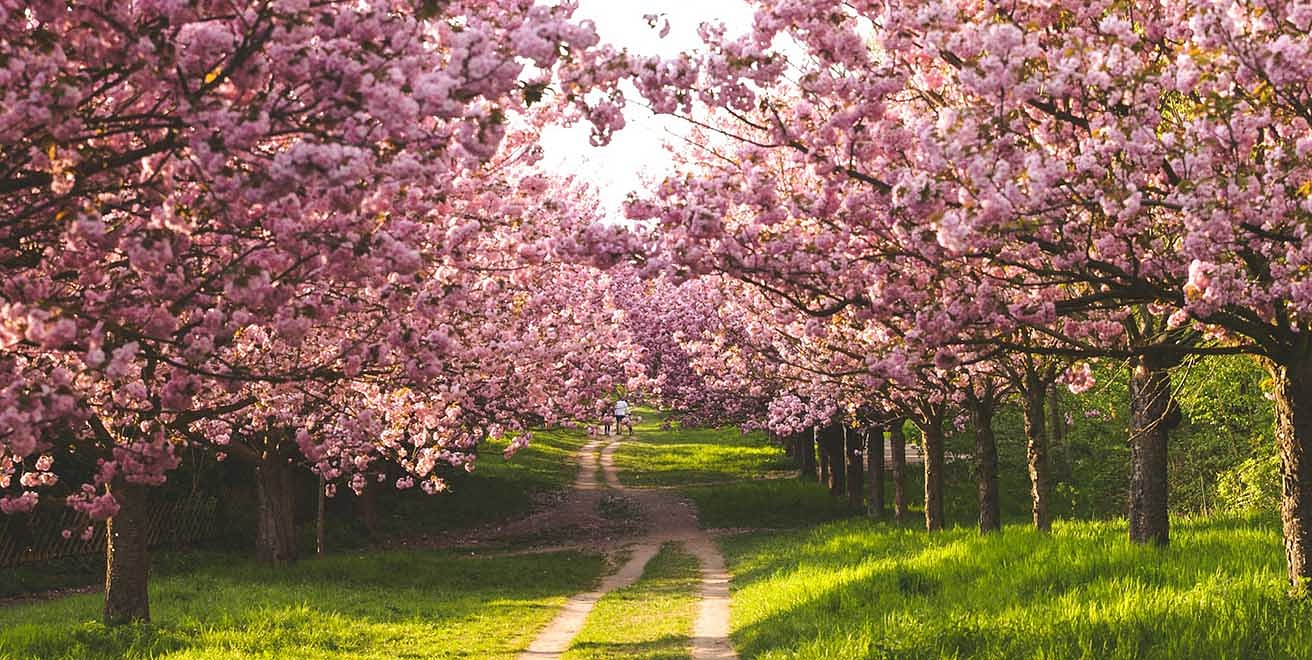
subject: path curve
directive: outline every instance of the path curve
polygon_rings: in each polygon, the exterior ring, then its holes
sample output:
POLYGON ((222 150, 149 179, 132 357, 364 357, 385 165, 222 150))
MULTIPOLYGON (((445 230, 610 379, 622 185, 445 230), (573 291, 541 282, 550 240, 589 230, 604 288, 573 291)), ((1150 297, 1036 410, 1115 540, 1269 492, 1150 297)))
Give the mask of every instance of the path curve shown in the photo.
MULTIPOLYGON (((623 493, 635 501, 646 526, 646 533, 631 546, 632 555, 617 572, 605 578, 597 589, 572 597, 558 615, 520 656, 520 660, 556 660, 566 651, 600 598, 611 591, 631 585, 640 578, 647 563, 665 542, 679 542, 699 561, 701 577, 698 611, 694 623, 691 656, 694 660, 736 660, 737 656, 729 639, 729 577, 723 556, 711 535, 699 527, 695 508, 691 502, 669 491, 626 488, 619 480, 613 457, 623 441, 615 439, 602 449, 600 461, 607 486, 623 493)), ((596 489, 592 450, 596 447, 591 443, 581 454, 579 479, 576 488, 588 478, 596 489)))

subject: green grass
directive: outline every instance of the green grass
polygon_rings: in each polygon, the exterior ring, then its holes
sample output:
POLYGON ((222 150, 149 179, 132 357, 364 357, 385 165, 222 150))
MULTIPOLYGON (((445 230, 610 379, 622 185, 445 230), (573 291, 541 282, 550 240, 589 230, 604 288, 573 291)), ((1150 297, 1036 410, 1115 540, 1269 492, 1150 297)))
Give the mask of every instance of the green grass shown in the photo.
POLYGON ((612 592, 601 599, 565 655, 563 660, 679 660, 689 658, 692 628, 698 602, 699 574, 697 560, 675 544, 666 544, 647 566, 641 580, 630 587, 612 592))
POLYGON ((58 589, 83 587, 93 583, 98 579, 103 579, 104 571, 103 556, 99 555, 67 557, 21 565, 3 569, 3 579, 0 579, 0 598, 58 589))
POLYGON ((622 484, 633 486, 675 486, 698 507, 701 527, 797 527, 859 514, 845 499, 830 497, 824 487, 814 482, 790 478, 766 478, 795 468, 779 446, 771 444, 762 433, 743 434, 735 428, 659 430, 665 415, 643 410, 644 418, 637 435, 620 446, 615 458, 622 484))
POLYGON ((788 528, 808 526, 821 522, 847 517, 861 515, 861 509, 852 507, 845 498, 831 497, 825 488, 815 482, 795 479, 769 479, 711 486, 689 487, 680 491, 695 503, 698 509, 700 526, 704 528, 788 528))
POLYGON ((535 431, 533 442, 507 461, 500 456, 506 442, 494 440, 482 445, 474 473, 457 472, 450 475, 451 492, 429 497, 416 489, 402 493, 389 494, 381 498, 378 535, 384 537, 412 536, 418 530, 441 535, 444 531, 466 529, 507 519, 527 513, 533 508, 534 498, 544 492, 563 490, 573 482, 577 469, 575 454, 588 440, 585 433, 575 430, 535 431))
POLYGON ((691 484, 758 478, 770 472, 794 469, 778 446, 772 445, 762 433, 741 434, 737 429, 676 429, 664 431, 659 428, 663 415, 645 410, 640 412, 644 417, 643 423, 635 426, 637 435, 631 442, 628 438, 616 453, 615 462, 620 471, 621 482, 627 486, 683 486, 691 484))
MULTIPOLYGON (((508 461, 500 455, 507 441, 491 440, 479 449, 482 455, 473 474, 455 470, 449 475, 452 491, 430 497, 417 488, 399 493, 387 485, 381 485, 378 497, 378 528, 370 534, 356 518, 351 502, 342 502, 344 512, 331 505, 326 526, 326 545, 328 552, 357 551, 372 544, 403 540, 440 539, 449 532, 467 529, 526 515, 543 493, 563 490, 571 484, 577 471, 576 452, 588 439, 583 431, 561 429, 535 432, 533 442, 508 461)), ((103 556, 92 555, 37 562, 5 570, 4 579, 0 579, 0 598, 63 588, 94 585, 103 580, 104 569, 103 556)), ((240 558, 253 554, 248 545, 255 531, 253 491, 246 506, 240 506, 236 519, 226 522, 248 540, 230 547, 240 558)), ((298 544, 303 557, 312 554, 314 547, 314 520, 305 520, 298 529, 298 544)), ((179 551, 160 548, 154 553, 158 561, 167 561, 179 551)), ((298 497, 313 498, 313 492, 303 491, 298 497)), ((349 490, 343 487, 338 490, 344 498, 349 490)))
POLYGON ((478 558, 438 552, 387 552, 359 556, 341 555, 276 569, 217 555, 181 557, 151 584, 153 624, 108 629, 97 623, 102 595, 90 594, 0 610, 0 658, 57 658, 61 659, 120 658, 512 658, 556 613, 568 596, 587 589, 597 579, 603 564, 601 556, 561 553, 528 557, 478 558))
POLYGON ((733 635, 743 658, 1080 658, 1097 659, 1208 658, 1312 658, 1312 603, 1288 599, 1278 523, 1269 518, 1176 520, 1171 548, 1136 547, 1127 541, 1124 522, 1058 522, 1049 536, 1022 526, 1008 526, 1003 533, 984 537, 968 527, 932 534, 859 520, 832 523, 783 535, 746 535, 725 542, 733 579, 733 635))

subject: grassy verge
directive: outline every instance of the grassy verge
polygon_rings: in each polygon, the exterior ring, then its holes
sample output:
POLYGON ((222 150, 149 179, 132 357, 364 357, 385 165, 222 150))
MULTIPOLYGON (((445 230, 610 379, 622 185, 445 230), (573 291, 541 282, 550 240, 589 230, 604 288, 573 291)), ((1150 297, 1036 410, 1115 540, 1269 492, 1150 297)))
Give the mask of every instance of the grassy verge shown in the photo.
POLYGON ((851 506, 845 498, 832 498, 824 487, 814 482, 795 479, 772 479, 711 486, 690 487, 680 491, 697 505, 701 528, 787 528, 809 526, 820 522, 861 515, 861 510, 851 506))
POLYGON ((635 427, 637 434, 633 441, 626 441, 616 453, 615 462, 620 472, 621 482, 628 486, 678 486, 701 483, 757 478, 770 472, 792 470, 780 447, 771 444, 763 433, 741 434, 737 429, 686 429, 660 430, 663 415, 643 410, 644 421, 635 427))
POLYGON ((744 658, 1126 658, 1305 658, 1312 654, 1312 604, 1287 598, 1278 523, 1268 518, 1178 520, 1169 549, 1134 546, 1125 539, 1125 522, 1058 522, 1049 536, 1021 526, 1009 526, 1000 534, 983 537, 968 528, 931 534, 855 520, 826 524, 812 530, 772 536, 748 535, 728 540, 726 547, 734 579, 733 610, 734 639, 744 658))
POLYGON ((603 566, 600 556, 560 553, 530 557, 474 558, 440 552, 387 552, 360 556, 340 555, 276 570, 222 556, 191 556, 188 564, 164 567, 169 573, 153 581, 151 592, 155 624, 108 629, 96 623, 102 601, 97 593, 0 610, 0 658, 84 659, 97 658, 435 658, 509 658, 528 645, 534 632, 549 622, 566 598, 595 582, 603 566))
POLYGON ((794 469, 781 448, 771 444, 762 433, 744 434, 733 428, 660 430, 663 415, 648 412, 633 439, 626 439, 614 457, 623 483, 630 486, 680 486, 680 492, 696 503, 702 527, 797 527, 859 514, 844 498, 831 498, 820 484, 793 478, 767 478, 773 474, 794 469))
POLYGON ((674 544, 666 544, 648 565, 641 580, 630 587, 612 592, 601 599, 565 655, 564 660, 681 660, 689 657, 693 624, 696 613, 699 578, 697 560, 674 544))
POLYGON ((432 530, 439 535, 445 531, 471 528, 524 514, 532 508, 535 498, 545 492, 564 490, 574 481, 577 468, 575 453, 588 441, 585 432, 571 430, 535 431, 533 443, 508 460, 501 458, 504 442, 491 440, 480 448, 480 458, 473 473, 460 472, 450 475, 451 492, 431 497, 415 490, 388 494, 380 507, 382 513, 376 534, 383 537, 409 536, 417 530, 432 530))
MULTIPOLYGON (((507 461, 500 456, 506 441, 491 440, 480 448, 482 455, 473 473, 455 472, 449 475, 452 491, 434 496, 425 495, 418 489, 401 492, 381 485, 378 496, 378 527, 370 534, 357 517, 346 488, 339 488, 340 498, 330 501, 325 543, 329 552, 355 551, 373 544, 389 545, 391 541, 439 538, 451 531, 467 529, 528 514, 537 500, 551 492, 565 490, 573 481, 577 468, 575 454, 587 440, 585 432, 572 430, 536 431, 532 444, 507 461)), ((93 585, 104 579, 103 556, 82 556, 34 563, 7 570, 0 584, 0 598, 63 588, 93 585)), ((247 543, 230 544, 236 558, 250 556, 249 543, 255 532, 253 490, 247 488, 250 501, 236 508, 240 514, 224 523, 236 531, 231 535, 247 537, 247 543)), ((314 520, 305 520, 299 527, 298 541, 303 554, 312 552, 314 545, 314 520)), ((160 548, 156 553, 157 563, 171 561, 173 556, 186 557, 188 552, 160 548)), ((307 476, 308 488, 297 494, 305 502, 314 496, 316 487, 307 476)), ((217 541, 211 549, 225 544, 217 541)), ((302 507, 302 516, 311 509, 302 507)))

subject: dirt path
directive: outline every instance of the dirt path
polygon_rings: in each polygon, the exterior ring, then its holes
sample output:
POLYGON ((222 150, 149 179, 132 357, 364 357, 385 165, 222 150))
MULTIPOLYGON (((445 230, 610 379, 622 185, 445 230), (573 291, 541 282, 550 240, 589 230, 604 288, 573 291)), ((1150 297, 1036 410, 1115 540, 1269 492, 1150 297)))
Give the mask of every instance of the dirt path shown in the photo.
POLYGON ((608 489, 597 480, 598 450, 605 443, 605 439, 594 439, 580 448, 578 454, 578 471, 572 487, 561 498, 539 503, 533 512, 524 517, 471 529, 443 538, 430 540, 425 543, 408 543, 408 547, 452 548, 488 556, 509 556, 575 550, 609 553, 619 548, 632 533, 623 522, 605 520, 599 513, 599 506, 608 489))
MULTIPOLYGON (((692 653, 693 660, 724 660, 738 658, 729 640, 729 578, 722 555, 710 534, 699 527, 695 509, 691 503, 668 490, 626 489, 619 480, 613 457, 623 441, 617 439, 609 442, 602 451, 600 460, 607 486, 624 494, 636 503, 644 522, 644 534, 631 545, 632 556, 616 573, 605 578, 597 589, 571 598, 558 616, 544 629, 520 658, 524 660, 547 660, 559 658, 582 628, 586 619, 598 600, 611 591, 631 585, 639 579, 647 563, 665 542, 680 542, 700 562, 702 579, 698 612, 694 623, 692 653)), ((594 459, 590 450, 581 455, 578 485, 589 481, 596 490, 594 459)))

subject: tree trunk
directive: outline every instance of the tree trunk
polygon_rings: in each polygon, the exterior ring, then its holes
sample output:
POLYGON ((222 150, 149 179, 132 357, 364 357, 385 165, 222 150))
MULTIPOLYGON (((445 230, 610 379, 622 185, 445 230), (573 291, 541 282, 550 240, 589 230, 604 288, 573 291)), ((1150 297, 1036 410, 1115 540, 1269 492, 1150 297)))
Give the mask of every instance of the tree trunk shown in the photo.
POLYGON ((1047 389, 1036 374, 1029 374, 1022 392, 1024 403, 1024 430, 1026 438, 1028 470, 1031 482, 1032 518, 1036 529, 1047 532, 1051 530, 1051 479, 1047 443, 1044 408, 1047 389))
POLYGON ((316 555, 321 557, 325 554, 326 532, 326 481, 321 475, 318 480, 318 488, 316 501, 317 505, 316 518, 316 555))
POLYGON ((813 436, 818 450, 817 475, 818 481, 822 484, 828 486, 830 481, 830 474, 831 460, 829 455, 823 427, 817 426, 813 428, 813 436))
POLYGON ((944 436, 940 420, 931 420, 917 424, 922 432, 924 442, 923 449, 925 496, 925 521, 927 531, 937 531, 944 528, 944 462, 945 457, 944 436))
POLYGON ((257 469, 257 558, 261 561, 274 564, 283 564, 296 560, 294 471, 286 458, 275 453, 265 454, 257 469))
POLYGON ((828 487, 831 495, 842 498, 846 489, 846 462, 843 432, 843 427, 836 423, 823 427, 822 433, 823 443, 828 461, 828 487))
POLYGON ((1306 597, 1312 584, 1312 354, 1305 350, 1291 359, 1269 365, 1275 388, 1276 440, 1280 452, 1282 492, 1281 513, 1289 579, 1295 594, 1306 597))
POLYGON ((1167 451, 1172 409, 1169 372, 1161 359, 1152 355, 1144 355, 1135 360, 1130 385, 1131 409, 1131 468, 1128 511, 1130 540, 1137 543, 1151 543, 1161 546, 1169 544, 1168 486, 1167 451))
POLYGON ((373 533, 377 528, 378 524, 377 501, 377 487, 372 479, 366 479, 365 487, 357 499, 357 509, 360 522, 368 532, 373 533))
POLYGON ((864 462, 862 455, 862 450, 864 443, 864 430, 852 427, 843 427, 846 467, 846 488, 850 504, 855 508, 862 508, 865 486, 864 462))
POLYGON ((116 481, 109 488, 119 506, 119 512, 107 521, 105 597, 103 619, 106 626, 115 626, 132 622, 150 620, 148 588, 150 561, 147 534, 148 515, 145 486, 116 481))
POLYGON ((991 400, 975 400, 970 406, 975 435, 977 496, 979 508, 979 525, 981 533, 987 533, 1001 529, 1000 508, 996 438, 992 425, 995 403, 991 400))
POLYGON ((879 427, 872 427, 866 435, 866 464, 868 476, 869 491, 868 502, 868 516, 873 519, 882 520, 886 518, 884 459, 884 429, 879 427))
POLYGON ((1052 383, 1047 388, 1047 398, 1048 426, 1051 437, 1051 464, 1054 481, 1068 481, 1071 477, 1071 469, 1069 453, 1066 443, 1066 426, 1065 415, 1061 407, 1059 387, 1058 383, 1052 383))
POLYGON ((799 448, 801 473, 801 479, 819 479, 819 468, 816 455, 816 445, 813 432, 808 431, 796 434, 795 440, 799 448))
POLYGON ((893 482, 893 494, 894 518, 896 522, 901 523, 906 521, 908 513, 907 491, 906 476, 907 478, 904 424, 904 420, 898 419, 890 426, 889 437, 891 456, 891 474, 893 482))

